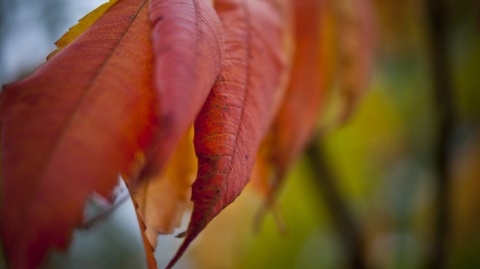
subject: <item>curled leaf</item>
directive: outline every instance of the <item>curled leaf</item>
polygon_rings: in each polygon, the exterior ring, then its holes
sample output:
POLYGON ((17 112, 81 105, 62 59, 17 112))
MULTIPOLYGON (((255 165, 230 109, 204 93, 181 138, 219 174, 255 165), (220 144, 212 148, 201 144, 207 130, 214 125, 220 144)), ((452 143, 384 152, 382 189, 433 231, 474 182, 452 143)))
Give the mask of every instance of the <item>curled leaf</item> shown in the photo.
POLYGON ((155 146, 148 156, 148 162, 140 177, 145 178, 151 177, 160 172, 170 157, 180 139, 185 135, 205 101, 221 68, 223 56, 223 34, 221 24, 211 4, 204 0, 150 0, 150 20, 153 24, 153 30, 152 37, 155 56, 154 67, 154 83, 157 93, 157 100, 159 107, 160 130, 156 140, 155 146))
POLYGON ((191 206, 191 186, 195 178, 197 170, 197 161, 194 150, 193 143, 193 127, 177 145, 176 150, 163 171, 149 180, 142 182, 138 189, 134 195, 135 200, 138 204, 138 212, 146 227, 146 235, 151 245, 156 248, 158 234, 168 234, 173 232, 174 228, 179 227, 185 210, 191 206))
POLYGON ((195 122, 195 148, 199 161, 199 168, 196 180, 192 188, 192 197, 194 208, 184 241, 176 255, 167 267, 172 267, 186 249, 190 243, 208 223, 240 194, 250 177, 258 148, 268 128, 283 97, 288 73, 292 45, 289 39, 290 28, 288 1, 231 0, 217 0, 215 6, 224 27, 225 39, 225 56, 223 68, 205 104, 195 122))

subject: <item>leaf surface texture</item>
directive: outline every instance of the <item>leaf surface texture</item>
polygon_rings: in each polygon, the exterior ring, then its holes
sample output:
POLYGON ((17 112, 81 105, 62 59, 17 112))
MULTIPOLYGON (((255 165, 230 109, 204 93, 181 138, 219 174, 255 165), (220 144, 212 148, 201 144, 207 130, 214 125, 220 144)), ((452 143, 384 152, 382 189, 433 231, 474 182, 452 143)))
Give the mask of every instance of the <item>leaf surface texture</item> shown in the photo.
POLYGON ((1 154, 2 180, 1 231, 10 268, 36 268, 50 247, 64 249, 69 243, 73 228, 82 222, 85 201, 94 191, 107 198, 117 183, 119 173, 128 174, 133 173, 132 167, 136 167, 137 157, 151 142, 155 118, 153 106, 153 90, 151 86, 152 52, 150 37, 151 28, 148 18, 147 2, 143 0, 123 0, 114 5, 86 31, 25 80, 7 86, 2 93, 0 101, 0 113, 2 128, 2 150, 1 154))
POLYGON ((197 167, 197 159, 195 155, 193 144, 193 127, 177 145, 176 150, 163 171, 156 176, 147 181, 142 182, 135 194, 134 197, 138 204, 138 212, 146 227, 146 235, 152 247, 156 247, 158 234, 169 234, 173 232, 175 228, 180 226, 183 215, 187 209, 191 207, 191 186, 196 177, 197 167))
POLYGON ((150 20, 153 25, 152 39, 155 56, 154 67, 154 83, 157 93, 157 100, 159 107, 160 130, 156 138, 156 143, 148 157, 148 163, 141 176, 145 178, 151 177, 161 172, 180 140, 187 132, 206 99, 221 68, 224 50, 223 45, 223 34, 221 24, 218 17, 210 3, 205 0, 150 0, 150 20))
POLYGON ((286 78, 289 70, 291 41, 289 37, 290 20, 286 20, 289 10, 287 1, 229 0, 220 0, 215 2, 215 6, 223 25, 225 36, 225 57, 223 67, 207 100, 195 122, 195 134, 194 141, 196 153, 199 160, 197 179, 192 187, 192 199, 194 207, 184 242, 168 267, 172 267, 190 243, 209 222, 239 195, 249 180, 259 145, 265 135, 283 97, 286 86, 286 78))

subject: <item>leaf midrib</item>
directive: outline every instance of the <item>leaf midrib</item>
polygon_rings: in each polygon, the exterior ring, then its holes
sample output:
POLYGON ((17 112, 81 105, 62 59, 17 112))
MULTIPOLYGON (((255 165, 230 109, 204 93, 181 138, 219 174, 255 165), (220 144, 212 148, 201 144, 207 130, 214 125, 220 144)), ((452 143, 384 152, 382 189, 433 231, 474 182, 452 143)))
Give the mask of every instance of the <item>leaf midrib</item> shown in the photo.
MULTIPOLYGON (((25 209, 26 213, 22 215, 24 220, 20 227, 21 229, 16 230, 21 232, 17 234, 23 239, 25 234, 23 232, 27 224, 27 220, 31 214, 29 213, 32 211, 34 202, 38 196, 41 183, 44 179, 44 175, 48 168, 50 163, 57 153, 59 146, 63 140, 66 133, 70 128, 77 112, 93 87, 96 83, 101 74, 108 65, 109 62, 113 56, 134 22, 135 22, 139 14, 143 9, 149 0, 144 0, 130 22, 129 23, 108 56, 95 74, 83 93, 81 95, 78 101, 72 110, 65 123, 59 135, 59 139, 54 143, 53 148, 49 155, 43 163, 42 167, 43 167, 42 171, 38 175, 38 179, 35 183, 34 190, 31 197, 30 202, 26 203, 27 208, 25 209)), ((21 244, 22 240, 15 240, 12 249, 14 250, 21 244)), ((114 6, 117 2, 110 9, 114 6)))

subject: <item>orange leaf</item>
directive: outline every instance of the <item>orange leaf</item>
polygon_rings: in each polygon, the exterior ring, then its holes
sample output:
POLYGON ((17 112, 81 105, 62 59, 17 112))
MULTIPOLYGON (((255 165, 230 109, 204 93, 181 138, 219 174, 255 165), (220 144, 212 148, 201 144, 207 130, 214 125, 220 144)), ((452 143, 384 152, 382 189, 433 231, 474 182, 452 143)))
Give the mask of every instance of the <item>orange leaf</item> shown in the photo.
POLYGON ((296 52, 289 87, 284 101, 275 120, 269 135, 262 143, 262 149, 257 156, 254 175, 252 179, 257 190, 267 198, 268 207, 273 206, 275 195, 291 165, 299 156, 314 133, 318 118, 323 105, 324 99, 333 78, 334 62, 332 55, 334 40, 331 29, 332 16, 328 11, 328 2, 324 0, 292 0, 294 9, 296 52))
POLYGON ((276 192, 281 184, 289 168, 302 152, 314 132, 325 95, 333 79, 333 72, 336 68, 332 43, 336 42, 339 48, 338 60, 341 73, 341 90, 344 102, 341 118, 341 122, 345 121, 355 109, 360 98, 366 88, 371 71, 373 48, 373 24, 371 16, 371 6, 367 0, 357 1, 300 0, 294 1, 296 29, 297 52, 294 64, 290 86, 283 104, 272 128, 272 138, 264 142, 272 145, 264 145, 265 151, 258 156, 254 180, 259 191, 267 197, 267 204, 273 205, 276 192), (337 34, 332 33, 332 22, 336 22, 337 34), (336 21, 332 17, 332 11, 336 11, 338 15, 336 21))
POLYGON ((331 79, 331 73, 327 72, 330 67, 325 65, 328 55, 324 55, 320 49, 327 43, 326 38, 330 38, 324 28, 324 19, 327 15, 325 11, 325 0, 304 0, 302 1, 293 1, 295 12, 296 53, 288 92, 273 126, 274 139, 273 154, 273 160, 276 164, 277 178, 283 178, 291 163, 297 159, 310 139, 316 126, 318 117, 321 110, 327 86, 331 79))
POLYGON ((185 210, 191 206, 190 198, 191 196, 191 186, 195 178, 197 170, 197 161, 193 145, 193 127, 177 146, 176 150, 163 171, 159 174, 147 181, 142 182, 134 196, 138 204, 138 210, 139 214, 146 226, 146 235, 151 245, 156 248, 157 238, 159 233, 164 234, 172 233, 174 229, 180 225, 185 210))
POLYGON ((225 36, 225 56, 223 68, 205 104, 195 122, 195 135, 194 140, 196 152, 199 159, 199 169, 197 178, 192 188, 193 212, 184 242, 168 267, 172 267, 180 257, 191 242, 213 218, 237 197, 249 180, 259 145, 266 133, 284 93, 285 80, 288 73, 290 51, 289 28, 290 23, 288 14, 290 10, 286 1, 230 0, 217 0, 215 6, 223 24, 225 36))
POLYGON ((372 70, 374 52, 375 34, 373 15, 373 8, 370 0, 351 1, 347 0, 336 0, 332 2, 336 11, 339 37, 339 57, 341 81, 340 90, 342 95, 343 105, 340 117, 340 123, 345 122, 351 115, 355 111, 360 99, 367 88, 372 70))
POLYGON ((155 61, 154 82, 158 95, 160 122, 160 133, 156 139, 157 143, 148 161, 148 165, 142 173, 141 177, 152 177, 160 171, 170 157, 177 144, 193 123, 195 117, 200 110, 208 95, 221 68, 223 57, 223 36, 221 24, 211 4, 204 0, 150 0, 150 19, 153 24, 153 46, 155 54, 155 61))
POLYGON ((118 0, 111 0, 108 2, 103 4, 91 12, 81 19, 80 19, 78 24, 70 28, 60 39, 55 42, 57 49, 48 55, 48 60, 54 56, 69 44, 73 42, 76 38, 84 32, 104 14, 111 6, 115 4, 118 0))
POLYGON ((153 98, 151 79, 152 60, 150 37, 151 28, 145 0, 123 0, 114 5, 86 31, 28 78, 5 88, 0 99, 0 118, 2 126, 2 147, 1 152, 2 182, 1 231, 10 268, 36 268, 50 247, 65 248, 69 243, 73 227, 82 224, 84 202, 93 191, 107 198, 118 181, 119 173, 131 174, 138 155, 151 143, 154 123, 153 98))
POLYGON ((136 210, 136 215, 139 225, 140 229, 146 257, 147 267, 149 269, 156 269, 158 268, 154 254, 154 248, 150 242, 148 238, 148 234, 146 225, 145 224, 138 211, 139 206, 136 201, 137 200, 132 198, 134 197, 131 194, 132 200, 132 201, 136 210))
POLYGON ((258 193, 265 198, 270 197, 273 188, 273 184, 276 184, 277 179, 276 170, 275 164, 273 158, 273 148, 275 144, 275 138, 276 134, 271 130, 270 130, 262 142, 257 153, 256 160, 254 165, 250 184, 254 189, 258 193))

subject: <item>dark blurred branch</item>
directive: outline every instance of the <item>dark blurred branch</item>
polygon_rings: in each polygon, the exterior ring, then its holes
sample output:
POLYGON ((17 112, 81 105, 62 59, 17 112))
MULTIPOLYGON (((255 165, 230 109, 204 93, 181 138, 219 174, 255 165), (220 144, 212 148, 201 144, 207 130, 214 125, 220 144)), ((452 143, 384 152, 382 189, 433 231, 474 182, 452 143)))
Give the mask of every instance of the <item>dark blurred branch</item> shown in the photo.
POLYGON ((450 226, 450 212, 449 208, 451 195, 450 191, 451 179, 449 162, 450 150, 450 145, 454 130, 454 120, 455 116, 454 107, 454 99, 452 79, 450 70, 451 64, 448 56, 447 23, 448 17, 445 1, 439 0, 426 0, 426 9, 428 44, 430 51, 430 61, 434 94, 435 113, 438 121, 434 153, 434 160, 437 174, 435 195, 436 215, 434 227, 433 241, 427 261, 426 268, 439 269, 446 267, 446 262, 447 250, 450 226))
POLYGON ((309 164, 314 174, 314 181, 323 197, 327 210, 331 217, 335 229, 336 229, 342 245, 343 250, 346 254, 347 258, 348 267, 354 269, 363 269, 367 267, 364 257, 364 244, 360 229, 357 224, 340 192, 336 183, 337 179, 330 167, 327 160, 324 155, 325 153, 322 145, 318 143, 311 143, 306 152, 309 164))
POLYGON ((475 17, 476 34, 480 34, 480 1, 476 1, 476 4, 474 8, 475 9, 474 13, 475 11, 474 19, 475 17))

